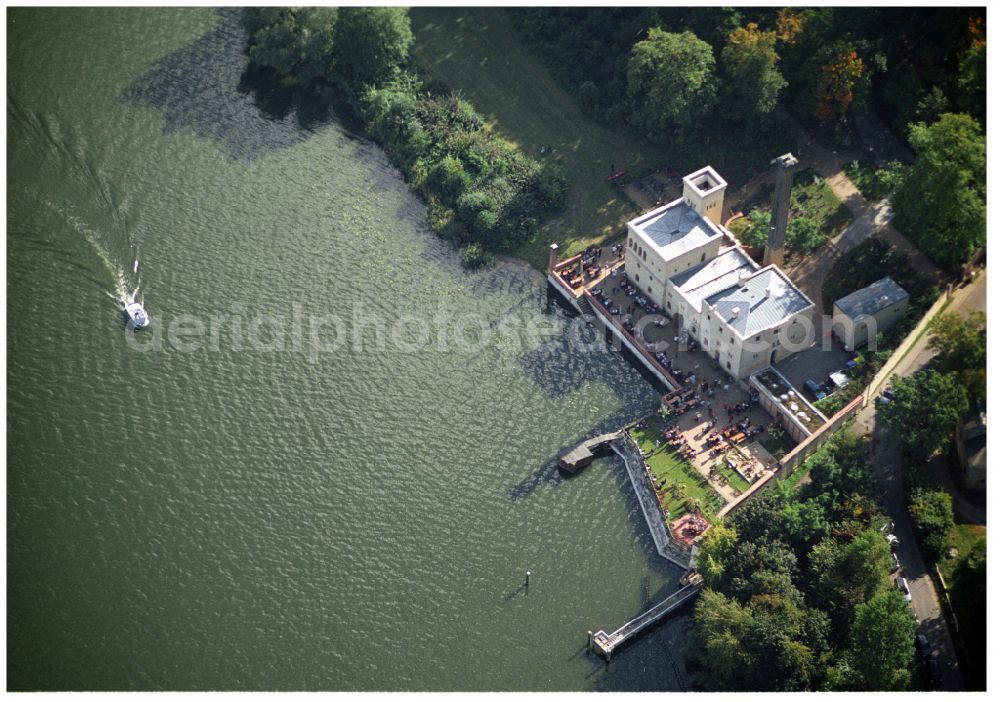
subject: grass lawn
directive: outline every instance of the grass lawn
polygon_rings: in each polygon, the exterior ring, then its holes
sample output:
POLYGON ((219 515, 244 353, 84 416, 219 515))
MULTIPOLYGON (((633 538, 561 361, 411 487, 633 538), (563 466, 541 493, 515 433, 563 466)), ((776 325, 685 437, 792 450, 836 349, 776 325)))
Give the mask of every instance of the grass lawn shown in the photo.
POLYGON ((535 240, 526 242, 514 253, 543 271, 547 264, 549 243, 559 242, 563 258, 592 244, 625 233, 625 223, 640 212, 619 187, 604 181, 613 164, 616 171, 627 170, 629 179, 675 163, 666 150, 629 135, 624 129, 612 129, 593 122, 582 111, 575 97, 560 86, 532 50, 520 40, 505 9, 484 7, 414 7, 409 11, 414 35, 413 53, 421 67, 469 99, 486 120, 492 130, 533 158, 553 159, 563 167, 569 182, 567 205, 563 213, 547 221, 535 240), (552 147, 551 155, 540 155, 541 146, 552 147))
POLYGON ((646 452, 653 450, 653 454, 646 459, 657 482, 667 479, 667 486, 672 484, 676 485, 667 503, 671 521, 687 513, 686 501, 689 497, 700 503, 706 516, 714 516, 724 504, 721 496, 699 476, 695 478, 695 472, 684 456, 665 443, 656 449, 655 443, 665 425, 656 416, 647 420, 648 424, 646 428, 629 430, 640 449, 646 452))
POLYGON ((943 559, 938 565, 947 583, 951 586, 954 574, 958 566, 969 554, 974 544, 977 540, 986 536, 986 528, 978 525, 957 524, 951 529, 949 543, 957 548, 959 554, 953 559, 943 559))
POLYGON ((727 479, 732 487, 742 492, 746 491, 750 487, 750 483, 744 479, 741 475, 729 466, 725 461, 721 461, 716 466, 717 470, 723 474, 727 479))
MULTIPOLYGON (((810 169, 805 169, 795 174, 790 201, 790 221, 798 217, 809 217, 818 222, 824 242, 842 232, 853 220, 853 216, 847 206, 843 204, 834 192, 820 176, 810 169)), ((807 255, 787 249, 789 253, 786 258, 785 267, 791 269, 807 255)))
MULTIPOLYGON (((851 212, 839 199, 826 182, 811 169, 805 169, 795 174, 790 195, 790 223, 798 217, 807 217, 819 223, 821 236, 810 251, 800 251, 787 244, 785 250, 785 268, 792 269, 814 250, 831 238, 842 232, 853 219, 851 212)), ((742 205, 745 215, 749 215, 752 210, 763 210, 770 214, 773 189, 768 189, 762 196, 742 205)), ((742 243, 747 244, 742 235, 752 226, 750 216, 745 216, 734 221, 729 229, 742 243)))

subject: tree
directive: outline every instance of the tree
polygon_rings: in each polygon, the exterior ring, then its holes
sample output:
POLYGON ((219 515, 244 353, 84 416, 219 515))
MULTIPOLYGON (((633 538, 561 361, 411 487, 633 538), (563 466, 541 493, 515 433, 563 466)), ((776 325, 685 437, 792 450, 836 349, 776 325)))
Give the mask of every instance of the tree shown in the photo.
POLYGON ((844 116, 856 97, 856 89, 864 85, 862 81, 866 72, 866 67, 853 46, 844 42, 837 42, 823 48, 821 55, 821 63, 815 79, 815 116, 822 121, 844 116))
POLYGON ((968 409, 968 399, 966 391, 954 374, 945 374, 933 370, 920 372, 908 377, 894 377, 892 383, 893 398, 889 405, 880 405, 880 412, 885 421, 899 432, 905 448, 914 456, 929 457, 945 446, 958 421, 968 409))
POLYGON ((697 555, 697 570, 702 576, 708 588, 717 588, 722 585, 724 571, 738 540, 737 533, 734 529, 721 525, 715 525, 705 536, 700 543, 697 555))
POLYGON ((252 63, 273 68, 283 75, 303 81, 319 77, 328 77, 333 69, 333 37, 338 15, 337 7, 306 7, 302 8, 246 8, 243 15, 243 24, 251 34, 253 42, 249 49, 249 57, 252 63))
POLYGON ((366 85, 380 86, 392 81, 407 60, 413 37, 407 8, 398 7, 345 7, 340 9, 334 39, 334 52, 336 57, 335 74, 339 81, 356 91, 366 85))
POLYGON ((695 665, 694 677, 699 686, 709 690, 739 690, 751 660, 744 643, 753 621, 752 613, 738 603, 711 589, 705 589, 700 594, 694 611, 693 626, 688 636, 688 656, 695 665))
POLYGON ((739 236, 741 243, 754 249, 761 250, 765 247, 770 227, 770 214, 767 210, 759 209, 754 209, 746 216, 749 221, 749 227, 739 236))
POLYGON ((942 114, 949 111, 949 102, 947 97, 939 86, 935 85, 918 101, 914 115, 916 121, 930 123, 939 120, 942 114))
POLYGON ((744 603, 759 595, 774 595, 786 597, 801 597, 794 585, 794 580, 798 573, 797 559, 793 551, 783 542, 776 540, 770 541, 739 541, 722 579, 722 592, 744 603))
POLYGON ((916 625, 907 603, 897 589, 891 588, 858 605, 855 609, 851 633, 852 642, 851 657, 852 668, 860 675, 863 690, 880 691, 903 690, 908 687, 910 680, 909 668, 915 653, 914 641, 916 625))
POLYGON ((985 315, 981 312, 973 312, 967 318, 953 312, 945 312, 929 324, 930 345, 937 353, 937 364, 940 371, 957 373, 969 393, 970 403, 980 399, 985 399, 986 385, 986 342, 985 315))
POLYGON ((776 36, 784 43, 793 45, 797 42, 799 35, 803 32, 805 20, 805 15, 798 13, 791 8, 785 8, 779 10, 776 20, 776 36))
POLYGON ((930 126, 920 123, 910 127, 910 141, 917 155, 915 161, 906 171, 893 199, 896 226, 929 256, 942 265, 955 271, 986 241, 986 154, 985 139, 978 123, 967 115, 945 113, 938 122, 930 126))
POLYGON ((780 514, 780 520, 786 540, 797 549, 804 547, 829 533, 829 524, 822 506, 811 500, 790 502, 780 514))
POLYGON ((637 103, 629 120, 655 141, 666 141, 676 127, 680 134, 710 113, 717 101, 717 80, 714 74, 715 62, 711 46, 689 31, 681 33, 669 33, 655 27, 649 30, 647 39, 641 40, 634 45, 628 64, 627 75, 628 93, 637 103))
POLYGON ((936 561, 942 559, 947 551, 949 534, 955 523, 952 508, 952 499, 949 493, 938 490, 934 491, 917 488, 911 493, 908 509, 916 533, 930 559, 936 561))
POLYGON ((788 84, 777 68, 779 57, 775 49, 776 32, 760 31, 756 23, 751 22, 744 27, 737 28, 729 37, 720 57, 720 66, 725 80, 723 84, 724 99, 732 115, 736 120, 744 122, 748 130, 758 122, 760 116, 771 113, 777 105, 778 93, 788 84))

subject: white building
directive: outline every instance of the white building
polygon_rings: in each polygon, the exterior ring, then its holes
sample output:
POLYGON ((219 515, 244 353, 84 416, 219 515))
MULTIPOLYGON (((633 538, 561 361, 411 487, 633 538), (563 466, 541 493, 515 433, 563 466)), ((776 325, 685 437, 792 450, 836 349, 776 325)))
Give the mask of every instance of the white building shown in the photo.
POLYGON ((878 332, 887 332, 906 311, 910 295, 891 278, 887 276, 834 302, 832 328, 834 335, 844 343, 846 349, 852 350, 864 345, 870 345, 878 332))
POLYGON ((761 268, 724 234, 720 221, 726 182, 709 166, 684 177, 682 198, 653 210, 629 222, 625 272, 642 292, 676 319, 681 327, 733 377, 743 378, 811 344, 811 312, 814 304, 774 265, 761 268))

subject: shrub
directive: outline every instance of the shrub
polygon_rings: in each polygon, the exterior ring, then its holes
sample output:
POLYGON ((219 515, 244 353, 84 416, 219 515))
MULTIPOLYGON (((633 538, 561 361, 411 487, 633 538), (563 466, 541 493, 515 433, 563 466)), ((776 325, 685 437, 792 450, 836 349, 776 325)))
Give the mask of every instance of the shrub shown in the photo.
POLYGON ((549 211, 561 209, 564 205, 568 185, 565 174, 560 167, 547 163, 539 172, 535 179, 534 188, 538 198, 540 206, 544 209, 549 211))
POLYGON ((463 265, 466 269, 473 270, 481 268, 492 264, 494 258, 492 254, 486 250, 478 243, 473 243, 464 247, 461 252, 461 260, 463 265))
POLYGON ((787 242, 792 249, 804 254, 808 254, 825 242, 826 237, 822 234, 820 224, 812 218, 806 217, 797 217, 789 223, 787 242))

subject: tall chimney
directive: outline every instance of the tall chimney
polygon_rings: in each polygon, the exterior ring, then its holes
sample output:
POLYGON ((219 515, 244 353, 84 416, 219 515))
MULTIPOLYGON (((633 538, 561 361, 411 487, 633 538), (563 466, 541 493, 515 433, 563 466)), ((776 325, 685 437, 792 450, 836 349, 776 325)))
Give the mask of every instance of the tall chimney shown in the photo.
POLYGON ((785 241, 790 203, 791 175, 791 170, 799 161, 789 152, 772 160, 771 165, 775 165, 775 186, 769 232, 762 261, 764 266, 774 264, 780 267, 783 263, 783 250, 785 241))
POLYGON ((559 247, 558 243, 552 243, 550 246, 550 251, 548 265, 548 273, 551 274, 555 267, 556 262, 556 258, 559 247))

